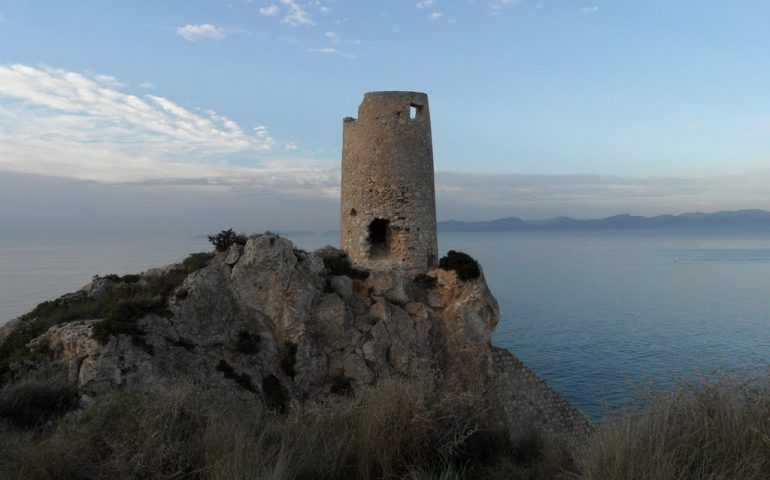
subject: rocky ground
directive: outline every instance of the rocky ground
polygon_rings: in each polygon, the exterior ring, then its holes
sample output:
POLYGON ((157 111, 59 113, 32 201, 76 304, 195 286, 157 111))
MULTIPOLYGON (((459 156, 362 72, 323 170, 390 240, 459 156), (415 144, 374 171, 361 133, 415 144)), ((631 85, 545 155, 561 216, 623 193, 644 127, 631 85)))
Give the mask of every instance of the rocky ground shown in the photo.
POLYGON ((30 377, 60 374, 77 387, 81 405, 88 405, 96 398, 120 389, 144 395, 172 388, 183 380, 201 390, 213 391, 222 402, 238 404, 257 413, 265 408, 283 410, 291 402, 327 395, 344 395, 362 385, 372 385, 389 378, 410 378, 436 389, 474 391, 483 399, 488 421, 515 433, 520 425, 529 425, 575 446, 591 431, 588 421, 508 352, 491 346, 490 337, 498 321, 498 306, 483 277, 464 279, 452 269, 436 269, 425 272, 390 270, 368 272, 350 265, 342 252, 329 246, 312 253, 299 250, 287 239, 267 234, 252 237, 212 256, 200 255, 189 262, 145 272, 138 276, 97 278, 78 292, 46 304, 0 330, 0 371, 6 384, 30 377))

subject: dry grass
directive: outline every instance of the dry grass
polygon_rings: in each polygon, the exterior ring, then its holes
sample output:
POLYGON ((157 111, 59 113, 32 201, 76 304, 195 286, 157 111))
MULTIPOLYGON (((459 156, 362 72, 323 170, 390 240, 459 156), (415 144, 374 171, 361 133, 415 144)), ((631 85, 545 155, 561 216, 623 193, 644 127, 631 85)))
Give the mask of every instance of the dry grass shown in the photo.
POLYGON ((91 407, 78 417, 64 417, 54 431, 19 430, 6 425, 0 433, 0 479, 208 479, 215 480, 264 479, 285 480, 362 478, 481 478, 470 474, 479 470, 481 463, 505 451, 510 445, 499 436, 479 429, 479 400, 468 394, 435 394, 413 383, 385 382, 375 388, 361 389, 354 395, 290 405, 285 414, 270 413, 258 418, 207 409, 208 401, 187 387, 144 401, 125 394, 111 397, 91 407))
MULTIPOLYGON (((607 421, 575 459, 533 432, 511 442, 505 433, 482 430, 479 423, 486 413, 478 409, 479 399, 468 393, 436 394, 414 383, 388 382, 344 396, 290 405, 285 414, 270 413, 258 418, 233 411, 212 411, 210 405, 218 404, 192 388, 183 388, 146 400, 123 394, 107 398, 75 417, 71 414, 59 419, 55 427, 47 419, 44 427, 32 418, 22 424, 0 424, 0 479, 184 479, 229 480, 262 479, 278 480, 333 479, 489 480, 498 479, 539 480, 556 479, 617 480, 676 479, 770 479, 770 381, 748 382, 733 377, 682 385, 670 391, 647 394, 648 406, 607 421)), ((27 392, 41 392, 47 399, 53 391, 33 388, 27 392)), ((7 391, 14 406, 20 393, 7 391)), ((51 409, 41 409, 41 418, 50 419, 51 409)))
POLYGON ((750 381, 729 376, 719 378, 707 377, 696 383, 682 383, 672 390, 653 392, 646 394, 647 406, 640 411, 624 414, 606 422, 587 446, 578 461, 581 479, 594 480, 616 479, 621 480, 663 479, 696 480, 740 479, 746 480, 770 478, 770 383, 767 379, 750 381))
POLYGON ((438 397, 411 383, 386 382, 373 389, 363 389, 353 398, 338 398, 292 405, 285 415, 269 415, 256 425, 242 427, 235 433, 216 425, 206 433, 207 457, 211 469, 207 473, 208 478, 219 480, 259 478, 272 479, 401 478, 417 466, 440 468, 458 460, 472 435, 478 432, 478 411, 474 408, 477 403, 468 395, 449 395, 438 397))
POLYGON ((185 389, 151 402, 141 402, 128 395, 116 395, 97 404, 85 412, 80 418, 68 417, 61 419, 54 433, 15 430, 6 425, 0 435, 3 440, 0 446, 0 479, 49 479, 53 480, 88 479, 157 479, 185 478, 202 466, 198 439, 205 429, 205 424, 190 409, 193 403, 190 391, 185 389))

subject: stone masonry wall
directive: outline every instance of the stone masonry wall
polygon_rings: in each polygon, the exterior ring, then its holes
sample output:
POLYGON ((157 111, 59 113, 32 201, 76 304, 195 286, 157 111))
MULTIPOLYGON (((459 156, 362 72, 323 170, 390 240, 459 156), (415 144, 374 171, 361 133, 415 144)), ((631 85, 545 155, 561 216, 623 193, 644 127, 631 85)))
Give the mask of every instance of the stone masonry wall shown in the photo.
POLYGON ((580 447, 590 434, 593 428, 586 417, 549 386, 510 352, 501 348, 493 347, 492 356, 494 368, 497 374, 498 390, 504 412, 505 420, 512 436, 525 435, 530 432, 516 432, 517 427, 524 426, 553 437, 573 449, 580 447))
POLYGON ((341 224, 341 247, 355 263, 371 268, 389 268, 396 264, 406 268, 424 268, 436 265, 437 246, 433 159, 429 108, 427 94, 414 92, 372 92, 366 94, 358 112, 358 119, 345 118, 343 124, 341 224))

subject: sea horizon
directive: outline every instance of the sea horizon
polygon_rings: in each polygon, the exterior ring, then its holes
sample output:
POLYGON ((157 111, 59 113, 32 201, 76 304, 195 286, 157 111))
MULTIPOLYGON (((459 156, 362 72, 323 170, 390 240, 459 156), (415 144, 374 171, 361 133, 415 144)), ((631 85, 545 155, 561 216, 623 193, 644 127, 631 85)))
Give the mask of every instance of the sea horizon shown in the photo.
MULTIPOLYGON (((758 232, 614 231, 478 232, 445 232, 439 234, 440 254, 452 249, 468 252, 480 262, 491 290, 500 303, 500 322, 493 336, 493 344, 509 349, 564 396, 595 420, 635 399, 635 390, 646 384, 671 385, 677 379, 713 370, 752 372, 770 353, 770 338, 765 331, 770 309, 762 301, 770 287, 770 239, 758 232)), ((26 312, 37 304, 81 288, 95 275, 134 273, 182 260, 188 253, 211 250, 211 245, 202 237, 135 239, 38 240, 21 244, 0 240, 0 324, 26 312)), ((338 241, 337 232, 282 232, 300 248, 311 250, 338 241)))

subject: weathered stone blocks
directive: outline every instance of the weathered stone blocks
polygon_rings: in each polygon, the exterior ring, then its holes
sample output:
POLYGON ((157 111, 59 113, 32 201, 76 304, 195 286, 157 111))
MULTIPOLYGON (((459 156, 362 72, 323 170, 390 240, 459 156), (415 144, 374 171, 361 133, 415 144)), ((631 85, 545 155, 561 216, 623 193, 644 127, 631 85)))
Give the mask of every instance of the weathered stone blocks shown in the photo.
POLYGON ((374 269, 389 268, 396 265, 409 269, 418 269, 436 266, 437 245, 433 158, 429 108, 427 95, 422 92, 368 92, 358 110, 358 118, 345 118, 343 124, 341 231, 341 247, 355 263, 374 269))

